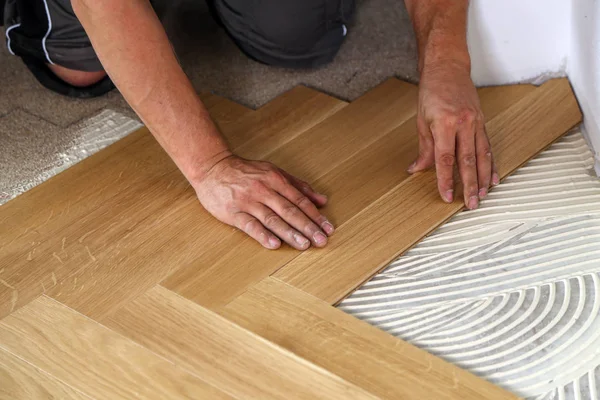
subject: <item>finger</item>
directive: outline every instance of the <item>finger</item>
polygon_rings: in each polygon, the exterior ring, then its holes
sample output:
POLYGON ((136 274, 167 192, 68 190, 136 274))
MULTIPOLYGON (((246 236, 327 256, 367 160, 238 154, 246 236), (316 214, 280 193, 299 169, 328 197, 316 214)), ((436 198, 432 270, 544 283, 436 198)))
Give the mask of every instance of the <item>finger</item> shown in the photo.
POLYGON ((457 146, 458 165, 459 173, 463 184, 464 194, 464 201, 467 208, 472 209, 477 208, 479 201, 478 190, 479 192, 477 166, 477 156, 475 138, 475 122, 473 118, 469 117, 464 117, 458 125, 457 146))
MULTIPOLYGON (((302 223, 306 220, 289 220, 284 216, 285 220, 290 223, 302 232, 308 237, 313 238, 313 242, 317 243, 317 239, 313 236, 321 230, 328 235, 334 234, 334 225, 323 215, 319 211, 313 202, 293 185, 283 182, 275 182, 273 187, 283 198, 289 202, 284 204, 283 207, 290 207, 294 206, 298 209, 314 223, 307 227, 295 225, 296 222, 302 223), (313 231, 315 227, 318 231, 313 231)), ((291 218, 294 218, 295 214, 302 217, 300 214, 291 209, 291 218)), ((323 239, 318 235, 319 242, 323 239)))
MULTIPOLYGON (((302 233, 304 237, 309 238, 314 245, 321 248, 327 244, 327 236, 320 227, 303 212, 299 206, 293 203, 280 194, 274 196, 268 196, 263 202, 266 206, 270 208, 288 224, 302 233)), ((308 208, 309 203, 316 207, 304 196, 303 206, 308 208)), ((317 215, 320 215, 317 210, 317 215)))
POLYGON ((492 154, 492 177, 491 182, 493 186, 495 186, 499 184, 500 182, 499 174, 497 170, 497 166, 494 159, 493 152, 492 154))
POLYGON ((407 171, 410 174, 431 168, 434 164, 435 160, 434 141, 430 129, 422 118, 418 118, 417 122, 417 126, 419 138, 419 154, 417 158, 409 167, 407 171))
POLYGON ((449 203, 453 201, 454 195, 454 185, 453 174, 455 162, 456 130, 456 122, 450 118, 444 121, 435 122, 431 126, 431 130, 435 145, 434 149, 435 153, 435 162, 439 193, 444 201, 449 203))
POLYGON ((253 216, 243 212, 237 212, 234 217, 234 223, 233 225, 260 243, 264 247, 270 249, 275 249, 280 248, 281 242, 274 234, 269 231, 253 216))
POLYGON ((317 192, 306 182, 290 174, 285 171, 281 170, 281 173, 289 180, 292 185, 318 207, 322 207, 327 204, 328 199, 326 195, 317 192))
POLYGON ((297 230, 292 227, 281 218, 276 211, 262 204, 257 203, 247 210, 256 218, 270 231, 291 246, 299 250, 304 250, 310 247, 310 241, 297 230))
POLYGON ((479 190, 478 195, 480 199, 486 198, 492 180, 493 168, 493 161, 491 147, 482 121, 479 126, 477 135, 475 139, 477 152, 477 171, 479 190))

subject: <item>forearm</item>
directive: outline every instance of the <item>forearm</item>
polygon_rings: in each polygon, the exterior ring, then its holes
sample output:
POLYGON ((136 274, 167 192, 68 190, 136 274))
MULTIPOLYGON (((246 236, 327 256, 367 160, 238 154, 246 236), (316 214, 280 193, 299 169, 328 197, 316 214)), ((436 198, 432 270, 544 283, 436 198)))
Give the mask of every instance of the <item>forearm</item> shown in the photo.
POLYGON ((181 68, 160 22, 147 0, 72 0, 73 9, 87 32, 98 56, 108 74, 125 98, 159 142, 190 181, 201 179, 206 170, 220 159, 230 154, 225 141, 218 131, 186 75, 181 68))
POLYGON ((468 51, 466 33, 467 22, 468 0, 404 0, 411 18, 417 39, 419 55, 419 70, 421 74, 426 66, 434 67, 449 63, 457 64, 470 70, 471 65, 468 51))

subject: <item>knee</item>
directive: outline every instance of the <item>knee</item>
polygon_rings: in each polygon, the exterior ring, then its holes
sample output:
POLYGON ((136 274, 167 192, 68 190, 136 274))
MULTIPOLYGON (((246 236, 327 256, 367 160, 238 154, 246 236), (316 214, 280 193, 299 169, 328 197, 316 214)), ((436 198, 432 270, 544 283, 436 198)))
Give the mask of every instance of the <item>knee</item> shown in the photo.
POLYGON ((277 18, 273 17, 275 7, 266 7, 255 11, 255 28, 265 40, 275 46, 288 51, 296 53, 301 53, 314 47, 317 42, 326 34, 326 25, 320 14, 311 15, 306 13, 302 14, 301 9, 296 12, 289 10, 275 13, 277 18))
POLYGON ((70 69, 54 64, 50 64, 49 67, 52 72, 58 77, 65 82, 73 86, 78 87, 87 87, 93 85, 98 82, 102 80, 106 75, 106 71, 97 71, 91 72, 74 70, 70 69))

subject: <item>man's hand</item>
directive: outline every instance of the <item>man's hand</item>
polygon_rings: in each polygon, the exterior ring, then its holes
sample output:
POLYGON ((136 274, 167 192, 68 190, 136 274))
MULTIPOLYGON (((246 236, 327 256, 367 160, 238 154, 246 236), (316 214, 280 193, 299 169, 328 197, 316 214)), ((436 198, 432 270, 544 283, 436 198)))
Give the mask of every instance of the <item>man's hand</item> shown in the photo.
POLYGON ((480 200, 487 195, 490 184, 498 185, 499 179, 495 169, 489 142, 485 129, 484 120, 476 90, 470 76, 470 70, 459 63, 448 62, 438 66, 430 65, 424 67, 421 75, 417 124, 419 136, 419 157, 409 168, 409 174, 435 166, 437 175, 439 193, 445 201, 452 202, 454 197, 454 165, 457 164, 464 191, 464 203, 470 209, 476 208, 480 200))
POLYGON ((298 250, 306 250, 311 244, 321 248, 327 244, 327 236, 333 233, 334 227, 316 208, 326 205, 327 197, 314 191, 309 185, 267 162, 251 161, 232 155, 221 160, 208 171, 200 181, 192 182, 201 203, 205 209, 218 219, 241 230, 269 249, 279 248, 282 240, 298 250))
POLYGON ((470 68, 471 62, 467 45, 467 22, 468 0, 404 0, 413 24, 417 39, 419 52, 419 71, 421 75, 418 114, 419 156, 409 169, 410 174, 435 165, 438 181, 438 189, 442 198, 449 203, 454 200, 454 166, 457 165, 464 191, 464 203, 470 209, 477 208, 480 199, 487 195, 490 184, 498 184, 499 179, 495 169, 489 141, 485 131, 484 121, 477 93, 470 76, 470 68))

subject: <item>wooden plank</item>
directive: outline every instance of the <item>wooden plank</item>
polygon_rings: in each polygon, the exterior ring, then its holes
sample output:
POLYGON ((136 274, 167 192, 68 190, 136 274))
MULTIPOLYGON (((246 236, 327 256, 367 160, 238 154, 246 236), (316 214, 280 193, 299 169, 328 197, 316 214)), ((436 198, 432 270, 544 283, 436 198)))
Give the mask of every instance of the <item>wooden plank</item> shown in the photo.
MULTIPOLYGON (((134 132, 50 179, 43 184, 35 187, 3 205, 0 215, 0 248, 15 238, 16 232, 35 225, 41 220, 46 221, 52 209, 53 214, 49 220, 56 219, 62 212, 71 215, 76 212, 79 203, 89 204, 92 198, 100 204, 108 200, 111 196, 136 182, 149 176, 159 176, 176 168, 168 156, 160 147, 145 127, 134 132), (98 190, 112 183, 113 191, 98 190)), ((212 95, 203 94, 203 99, 211 97, 208 109, 219 124, 226 111, 236 112, 235 116, 227 113, 226 119, 241 118, 254 112, 250 109, 244 108, 233 109, 228 100, 212 95)))
POLYGON ((235 125, 229 127, 228 140, 237 153, 244 157, 252 159, 260 159, 285 143, 326 119, 345 107, 347 103, 312 89, 302 86, 297 86, 263 106, 258 112, 253 115, 238 121, 235 125))
MULTIPOLYGON (((165 248, 166 237, 152 251, 136 253, 143 259, 131 258, 131 251, 154 236, 159 222, 170 224, 166 216, 181 220, 183 215, 172 214, 172 209, 197 217, 187 222, 199 226, 219 224, 202 209, 189 185, 165 153, 147 131, 132 134, 132 139, 126 138, 127 145, 116 144, 68 170, 41 186, 32 194, 26 193, 14 202, 10 202, 0 210, 0 220, 7 221, 0 231, 0 247, 3 253, 0 260, 1 279, 8 285, 0 285, 0 316, 51 288, 71 275, 72 280, 48 293, 75 307, 85 303, 91 307, 106 309, 111 301, 117 305, 120 300, 116 293, 122 293, 125 297, 134 296, 163 279, 173 266, 167 263, 151 269, 146 260, 152 253, 165 248), (44 211, 29 217, 26 210, 36 206, 44 211), (120 279, 97 280, 103 274, 120 279), (113 273, 116 265, 123 275, 118 277, 113 273), (136 287, 139 292, 130 292, 129 287, 136 287), (149 268, 135 269, 139 265, 148 265, 149 268), (45 203, 40 196, 45 196, 50 200, 45 203), (137 285, 141 282, 147 282, 146 286, 137 285), (119 283, 123 289, 118 292, 119 283)), ((285 135, 295 136, 297 132, 313 125, 340 109, 345 103, 310 89, 305 88, 289 92, 285 102, 275 100, 260 110, 244 114, 243 124, 229 123, 224 125, 224 131, 229 140, 257 129, 272 138, 274 144, 285 135), (271 122, 273 112, 288 125, 285 130, 271 122), (304 115, 295 114, 298 108, 304 115)), ((222 99, 214 103, 213 108, 222 113, 218 107, 224 104, 227 110, 232 108, 228 101, 222 99)), ((188 229, 189 234, 196 234, 195 229, 188 229)))
MULTIPOLYGON (((90 251, 79 251, 77 263, 84 266, 48 291, 48 295, 87 315, 99 320, 113 309, 155 285, 171 272, 195 259, 204 252, 211 250, 214 241, 219 239, 214 229, 221 229, 230 232, 234 229, 218 222, 199 205, 194 192, 175 170, 170 176, 164 178, 162 186, 157 183, 121 193, 118 204, 109 204, 103 208, 104 216, 97 211, 86 217, 79 229, 92 225, 97 229, 84 240, 90 251), (140 208, 150 206, 140 201, 140 196, 152 200, 154 215, 140 208), (165 186, 171 185, 170 193, 164 193, 165 186), (164 231, 165 225, 169 227, 171 234, 164 231)), ((228 138, 234 138, 240 133, 254 132, 258 135, 268 135, 273 144, 253 142, 257 152, 266 151, 287 135, 294 137, 300 132, 339 110, 345 103, 310 89, 304 88, 287 93, 286 100, 274 101, 244 119, 241 126, 232 125, 228 138), (272 113, 285 123, 287 127, 272 123, 272 113)))
POLYGON ((0 347, 40 369, 45 371, 75 389, 95 398, 114 399, 130 399, 134 398, 157 399, 201 398, 227 399, 232 397, 214 388, 198 377, 167 361, 148 350, 45 296, 42 296, 0 321, 0 347))
MULTIPOLYGON (((266 158, 282 168, 302 178, 313 181, 326 174, 337 166, 352 158, 416 114, 417 87, 393 79, 385 82, 325 121, 285 144, 266 158)), ((180 269, 161 284, 166 287, 211 309, 217 309, 245 290, 249 286, 263 279, 297 255, 298 251, 285 246, 276 251, 267 250, 241 232, 227 230, 223 227, 216 226, 212 231, 215 240, 211 241, 211 250, 180 269)))
MULTIPOLYGON (((341 226, 348 220, 408 177, 407 169, 418 153, 418 136, 416 130, 416 118, 415 116, 355 156, 347 160, 315 182, 314 186, 319 190, 330 193, 329 204, 322 210, 337 227, 341 226)), ((513 85, 507 86, 480 89, 479 93, 482 110, 487 119, 490 120, 535 89, 533 85, 513 85)))
MULTIPOLYGON (((33 266, 42 252, 38 245, 56 234, 57 230, 81 220, 81 218, 100 206, 114 200, 115 196, 136 185, 153 184, 176 169, 175 165, 154 139, 146 128, 142 128, 52 178, 4 205, 0 211, 0 248, 2 252, 0 259, 0 270, 4 270, 3 280, 11 282, 12 269, 21 269, 20 264, 27 263, 30 270, 45 272, 36 279, 47 287, 52 287, 56 278, 50 272, 33 266)), ((228 103, 212 95, 215 100, 209 111, 222 115, 221 107, 225 104, 230 110, 228 103)), ((253 111, 245 108, 241 116, 253 111)), ((4 302, 0 301, 0 310, 4 302)), ((0 292, 0 300, 4 299, 0 292)))
POLYGON ((183 367, 200 375, 214 387, 225 388, 237 398, 276 399, 375 399, 365 391, 269 342, 238 326, 222 317, 191 302, 161 287, 156 287, 118 311, 105 321, 109 326, 160 355, 183 367))
POLYGON ((318 299, 273 278, 268 277, 234 300, 222 310, 222 315, 249 330, 332 372, 346 380, 384 399, 458 399, 462 400, 477 399, 516 399, 517 397, 504 390, 393 336, 347 314, 318 299))
MULTIPOLYGON (((456 196, 457 200, 452 204, 446 204, 439 199, 434 171, 428 171, 411 176, 340 228, 327 248, 304 252, 273 275, 278 278, 332 304, 339 301, 395 258, 450 217, 462 209, 461 195, 456 196)), ((503 178, 549 145, 569 129, 581 121, 581 115, 576 100, 566 79, 551 80, 528 95, 514 105, 491 120, 486 126, 493 146, 499 173, 503 178)))
POLYGON ((209 109, 211 116, 221 130, 226 131, 229 129, 229 125, 233 124, 239 120, 251 114, 255 114, 253 110, 249 108, 223 97, 217 96, 213 94, 205 94, 200 96, 206 108, 209 109), (210 100, 206 98, 210 96, 210 100))
MULTIPOLYGON (((322 211, 338 227, 390 190, 400 182, 408 177, 407 168, 417 153, 416 123, 414 116, 355 154, 339 163, 313 183, 316 188, 329 195, 329 204, 322 211)), ((217 310, 248 287, 264 278, 299 255, 299 251, 286 247, 273 252, 262 248, 239 232, 227 236, 219 233, 220 241, 189 266, 181 269, 165 281, 163 285, 206 307, 217 310)), ((483 112, 491 118, 509 107, 535 88, 529 85, 515 85, 480 90, 483 112)), ((361 116, 361 109, 352 104, 340 114, 356 115, 369 123, 369 118, 361 116)), ((328 124, 329 135, 344 139, 346 130, 336 130, 328 124)), ((331 154, 331 162, 322 161, 324 171, 336 161, 336 154, 331 154)), ((414 106, 416 93, 414 97, 409 97, 405 100, 414 106)), ((411 109, 410 105, 395 105, 395 108, 411 109)), ((293 157, 287 161, 289 167, 297 161, 293 157)), ((315 137, 311 137, 316 141, 315 146, 321 146, 315 137)), ((320 130, 318 125, 312 130, 320 130)))
POLYGON ((30 364, 9 353, 4 350, 0 349, 0 400, 26 400, 59 399, 70 400, 87 399, 91 398, 65 384, 30 364))

